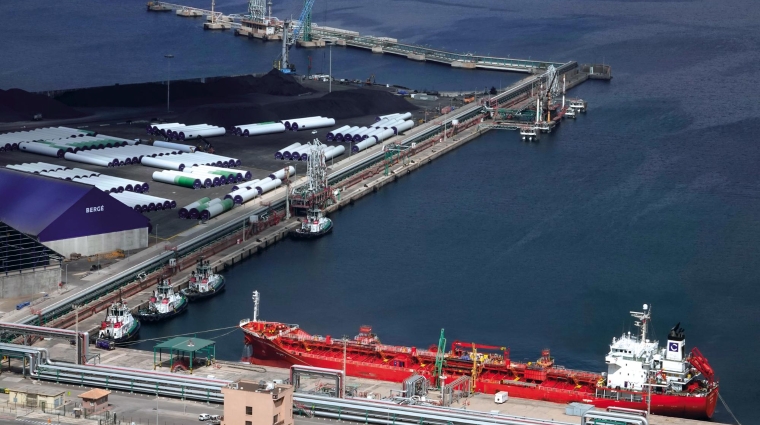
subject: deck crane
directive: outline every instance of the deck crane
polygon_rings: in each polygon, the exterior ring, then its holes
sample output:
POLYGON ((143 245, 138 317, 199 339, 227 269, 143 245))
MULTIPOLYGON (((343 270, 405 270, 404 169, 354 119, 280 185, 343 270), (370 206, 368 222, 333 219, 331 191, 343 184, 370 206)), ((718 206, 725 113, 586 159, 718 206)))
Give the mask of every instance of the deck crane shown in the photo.
POLYGON ((290 73, 295 72, 295 66, 289 62, 289 50, 303 34, 302 33, 308 34, 310 39, 311 29, 311 13, 315 0, 305 0, 303 9, 297 21, 285 21, 283 25, 283 36, 282 51, 278 59, 274 63, 274 67, 284 73, 290 73))
POLYGON ((444 336, 444 329, 441 329, 441 334, 440 334, 438 347, 436 353, 435 367, 434 374, 435 385, 439 390, 443 390, 444 385, 443 368, 445 365, 445 353, 446 339, 444 336))

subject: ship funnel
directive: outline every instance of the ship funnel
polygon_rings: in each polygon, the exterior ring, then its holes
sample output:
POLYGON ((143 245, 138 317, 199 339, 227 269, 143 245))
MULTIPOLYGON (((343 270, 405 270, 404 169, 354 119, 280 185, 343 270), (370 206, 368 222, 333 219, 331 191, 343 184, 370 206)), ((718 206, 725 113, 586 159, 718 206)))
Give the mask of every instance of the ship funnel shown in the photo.
POLYGON ((252 321, 257 323, 258 319, 259 309, 260 295, 258 291, 253 291, 252 298, 252 299, 254 303, 253 316, 252 321))
POLYGON ((683 361, 685 354, 684 352, 685 344, 684 328, 680 327, 680 323, 679 323, 671 329, 668 335, 668 340, 666 352, 666 360, 683 361))

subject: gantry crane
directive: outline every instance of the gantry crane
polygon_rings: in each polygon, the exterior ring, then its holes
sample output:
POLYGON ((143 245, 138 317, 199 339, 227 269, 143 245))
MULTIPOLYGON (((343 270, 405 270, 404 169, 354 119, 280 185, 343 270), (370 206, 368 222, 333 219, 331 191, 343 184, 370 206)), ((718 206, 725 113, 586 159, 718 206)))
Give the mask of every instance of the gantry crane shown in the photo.
POLYGON ((289 50, 298 40, 300 36, 306 41, 311 41, 311 13, 315 0, 305 0, 303 9, 299 17, 298 21, 285 21, 283 25, 283 37, 282 50, 280 56, 274 63, 274 67, 284 73, 290 73, 295 72, 295 66, 289 62, 289 50))

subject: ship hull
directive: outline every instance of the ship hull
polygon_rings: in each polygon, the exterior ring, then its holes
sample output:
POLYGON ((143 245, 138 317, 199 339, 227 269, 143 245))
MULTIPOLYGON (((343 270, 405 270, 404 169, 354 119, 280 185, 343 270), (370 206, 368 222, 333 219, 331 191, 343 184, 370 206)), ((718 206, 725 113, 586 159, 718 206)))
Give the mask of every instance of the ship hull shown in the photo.
POLYGON ((330 222, 327 228, 321 229, 317 232, 306 232, 299 229, 292 230, 290 234, 293 239, 302 240, 315 239, 332 232, 333 226, 332 222, 330 222))
MULTIPOLYGON (((430 374, 423 370, 347 360, 344 365, 343 359, 323 356, 310 356, 308 352, 294 351, 289 352, 272 340, 255 335, 244 329, 246 345, 250 351, 250 355, 242 360, 252 364, 271 367, 288 368, 294 365, 299 365, 341 370, 345 369, 347 376, 401 383, 414 373, 430 374)), ((587 386, 580 390, 566 389, 540 385, 508 385, 498 382, 485 382, 479 380, 476 384, 476 391, 488 394, 494 394, 500 391, 507 391, 510 397, 544 401, 564 404, 575 402, 591 404, 599 408, 618 407, 642 410, 647 410, 646 393, 638 393, 637 401, 628 401, 598 397, 587 386)), ((653 394, 650 407, 653 414, 694 419, 708 419, 712 417, 718 399, 718 387, 703 397, 666 395, 653 394)))

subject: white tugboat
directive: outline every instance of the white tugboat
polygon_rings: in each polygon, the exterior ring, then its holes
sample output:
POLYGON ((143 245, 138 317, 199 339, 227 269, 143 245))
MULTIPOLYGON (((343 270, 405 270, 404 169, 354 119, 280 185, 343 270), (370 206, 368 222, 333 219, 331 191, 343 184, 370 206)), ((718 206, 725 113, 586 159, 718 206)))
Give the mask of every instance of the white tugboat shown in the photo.
POLYGON ((319 237, 332 231, 333 225, 331 220, 324 216, 323 212, 317 208, 313 208, 308 211, 307 216, 301 223, 301 227, 294 230, 292 236, 298 239, 306 239, 319 237))
POLYGON ((215 273, 209 262, 201 258, 198 263, 195 271, 191 272, 188 288, 181 290, 181 293, 186 296, 189 301, 195 301, 213 296, 224 290, 225 286, 225 280, 222 275, 215 273))
POLYGON ((571 107, 568 107, 565 112, 564 116, 571 119, 576 119, 577 114, 576 113, 575 109, 571 107))
POLYGON ((112 349, 114 345, 120 344, 134 339, 138 336, 140 328, 140 322, 133 317, 130 310, 125 301, 121 300, 114 303, 108 308, 105 320, 101 323, 101 327, 98 333, 96 345, 101 348, 112 349))
POLYGON ((531 141, 538 140, 540 136, 539 130, 537 126, 529 125, 531 126, 525 126, 520 128, 520 134, 523 141, 531 141))
POLYGON ((569 105, 570 109, 574 109, 576 112, 580 112, 585 113, 587 109, 587 102, 582 99, 570 99, 569 101, 569 105))
POLYGON ((149 322, 167 319, 175 316, 185 311, 188 305, 188 301, 184 294, 175 292, 168 279, 162 281, 157 287, 146 308, 138 310, 137 319, 149 322))

